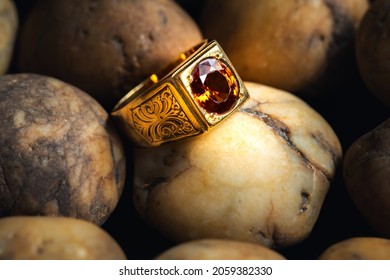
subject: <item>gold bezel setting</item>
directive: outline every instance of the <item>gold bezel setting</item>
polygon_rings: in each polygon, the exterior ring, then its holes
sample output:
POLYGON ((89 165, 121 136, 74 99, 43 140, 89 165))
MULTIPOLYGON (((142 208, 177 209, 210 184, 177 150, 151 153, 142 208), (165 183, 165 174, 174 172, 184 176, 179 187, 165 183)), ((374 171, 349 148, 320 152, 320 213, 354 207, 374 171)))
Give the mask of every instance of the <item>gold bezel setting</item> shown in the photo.
POLYGON ((248 99, 249 95, 242 81, 225 53, 217 42, 207 40, 190 50, 181 54, 179 58, 158 74, 153 74, 123 97, 113 109, 112 114, 128 137, 134 141, 138 146, 151 147, 181 140, 198 135, 209 130, 230 115, 248 99), (206 58, 214 58, 224 63, 232 74, 237 83, 238 93, 237 101, 225 112, 221 114, 209 112, 200 106, 196 101, 190 85, 192 72, 199 63, 206 58))

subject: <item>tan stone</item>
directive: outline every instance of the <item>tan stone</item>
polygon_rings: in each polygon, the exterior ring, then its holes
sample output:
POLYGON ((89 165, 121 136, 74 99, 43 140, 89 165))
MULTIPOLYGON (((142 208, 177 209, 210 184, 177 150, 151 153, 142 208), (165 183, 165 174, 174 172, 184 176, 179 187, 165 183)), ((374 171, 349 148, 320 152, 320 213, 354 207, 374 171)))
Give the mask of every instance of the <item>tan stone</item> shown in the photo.
MULTIPOLYGON (((316 91, 312 92, 324 91, 325 87, 329 88, 337 82, 348 77, 349 72, 354 69, 348 60, 353 60, 353 45, 356 28, 368 7, 368 0, 322 0, 300 1, 270 0, 232 0, 228 1, 220 0, 207 0, 205 4, 201 22, 202 30, 206 37, 217 39, 224 49, 243 80, 256 82, 282 89, 295 92, 306 90, 315 87, 316 91)), ((330 93, 325 90, 326 95, 330 93)))
POLYGON ((21 216, 19 217, 10 217, 0 219, 0 259, 19 260, 83 260, 94 259, 99 260, 118 259, 122 260, 126 258, 125 254, 115 240, 106 232, 94 224, 84 221, 71 218, 59 217, 29 217, 21 216))

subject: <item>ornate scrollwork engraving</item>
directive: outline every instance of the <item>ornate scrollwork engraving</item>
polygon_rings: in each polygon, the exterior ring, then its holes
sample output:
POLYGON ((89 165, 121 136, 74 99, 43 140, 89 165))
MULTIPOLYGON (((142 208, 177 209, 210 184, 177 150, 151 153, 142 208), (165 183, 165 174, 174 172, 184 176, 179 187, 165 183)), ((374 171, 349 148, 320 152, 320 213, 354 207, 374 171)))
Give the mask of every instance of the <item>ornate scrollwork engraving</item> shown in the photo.
POLYGON ((190 121, 178 102, 175 98, 168 85, 153 96, 145 101, 137 107, 131 110, 135 130, 146 139, 153 139, 151 143, 160 142, 177 139, 190 135, 197 134, 198 132, 190 121))

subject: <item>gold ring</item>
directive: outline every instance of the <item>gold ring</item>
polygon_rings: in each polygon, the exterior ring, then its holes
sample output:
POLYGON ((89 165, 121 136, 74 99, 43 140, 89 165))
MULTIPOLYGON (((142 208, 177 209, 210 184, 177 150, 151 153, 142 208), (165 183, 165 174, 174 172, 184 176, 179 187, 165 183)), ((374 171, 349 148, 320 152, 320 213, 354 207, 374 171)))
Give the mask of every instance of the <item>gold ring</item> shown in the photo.
POLYGON ((136 145, 146 147, 153 147, 199 135, 209 130, 230 115, 248 99, 249 95, 242 81, 226 55, 218 43, 214 40, 205 40, 204 42, 181 54, 179 58, 158 74, 154 74, 133 89, 122 98, 114 108, 111 114, 125 133, 136 145))

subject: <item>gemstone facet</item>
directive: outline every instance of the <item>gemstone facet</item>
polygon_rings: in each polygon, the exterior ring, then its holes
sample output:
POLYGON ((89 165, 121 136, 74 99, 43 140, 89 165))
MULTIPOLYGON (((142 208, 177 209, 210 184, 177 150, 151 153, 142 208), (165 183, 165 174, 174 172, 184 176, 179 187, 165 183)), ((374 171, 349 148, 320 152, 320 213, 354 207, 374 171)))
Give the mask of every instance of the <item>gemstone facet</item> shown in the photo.
POLYGON ((191 74, 190 80, 190 85, 194 98, 199 106, 209 113, 223 114, 230 111, 236 104, 239 98, 239 87, 236 79, 230 68, 223 62, 215 58, 210 57, 203 60, 195 67, 191 74))

